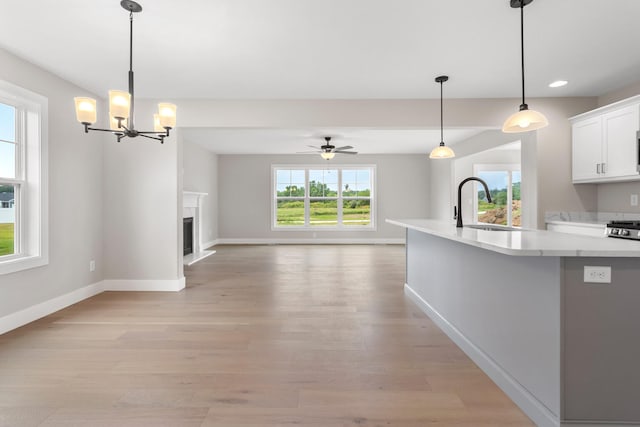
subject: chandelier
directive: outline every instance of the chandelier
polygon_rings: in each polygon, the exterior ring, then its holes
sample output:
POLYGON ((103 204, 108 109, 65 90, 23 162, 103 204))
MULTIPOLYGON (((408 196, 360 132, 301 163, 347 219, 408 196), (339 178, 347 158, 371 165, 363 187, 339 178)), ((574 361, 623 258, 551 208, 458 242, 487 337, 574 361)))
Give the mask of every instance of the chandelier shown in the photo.
POLYGON ((140 131, 135 129, 134 122, 134 84, 133 61, 133 13, 142 12, 142 6, 133 0, 121 0, 120 5, 129 12, 130 30, 129 48, 130 46, 128 81, 128 91, 114 90, 109 90, 109 107, 110 129, 90 128, 97 120, 96 100, 88 97, 74 97, 77 120, 84 125, 85 133, 90 130, 97 131, 110 132, 116 136, 119 143, 124 137, 134 138, 139 136, 164 142, 164 138, 169 136, 170 130, 176 126, 176 105, 169 103, 158 103, 158 113, 153 115, 154 131, 140 131))

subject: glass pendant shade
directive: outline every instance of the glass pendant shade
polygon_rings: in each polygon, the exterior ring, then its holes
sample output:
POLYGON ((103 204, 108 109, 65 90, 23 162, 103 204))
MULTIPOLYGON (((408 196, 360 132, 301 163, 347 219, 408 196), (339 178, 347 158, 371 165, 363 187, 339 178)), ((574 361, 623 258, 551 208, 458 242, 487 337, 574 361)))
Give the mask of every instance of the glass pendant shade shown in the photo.
POLYGON ((77 120, 81 123, 86 124, 92 124, 97 121, 97 117, 96 100, 91 98, 83 97, 74 97, 76 113, 77 120))
POLYGON ((160 122, 160 118, 159 114, 154 114, 153 117, 153 121, 154 131, 157 132, 163 132, 165 131, 160 122))
POLYGON ((129 118, 130 108, 131 103, 129 98, 131 98, 129 93, 125 91, 115 90, 109 90, 109 112, 110 116, 118 118, 127 119, 129 118))
POLYGON ((429 156, 432 159, 444 159, 456 157, 454 151, 450 148, 444 145, 444 143, 441 143, 440 145, 432 150, 429 156))
POLYGON ((171 129, 175 127, 176 123, 176 105, 169 103, 159 103, 158 105, 159 109, 158 113, 160 122, 160 126, 165 129, 170 128, 171 129))
POLYGON ((516 133, 532 131, 538 129, 548 126, 548 121, 542 113, 526 108, 510 116, 503 125, 502 131, 506 133, 516 133))
POLYGON ((322 152, 321 155, 322 158, 326 160, 330 160, 334 158, 335 157, 335 153, 331 152, 322 152))

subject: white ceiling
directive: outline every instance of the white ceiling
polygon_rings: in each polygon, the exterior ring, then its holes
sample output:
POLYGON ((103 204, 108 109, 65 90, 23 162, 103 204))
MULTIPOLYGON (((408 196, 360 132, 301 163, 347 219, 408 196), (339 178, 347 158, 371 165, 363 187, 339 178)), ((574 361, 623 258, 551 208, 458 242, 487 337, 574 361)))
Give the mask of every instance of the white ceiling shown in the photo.
MULTIPOLYGON (((323 136, 332 136, 332 144, 337 147, 351 144, 359 154, 385 154, 394 153, 403 154, 418 153, 425 155, 440 142, 440 130, 370 129, 339 128, 318 130, 300 129, 220 129, 180 128, 181 135, 187 141, 196 143, 218 154, 293 154, 314 150, 308 146, 318 147, 324 143, 323 136)), ((451 145, 480 133, 484 129, 445 129, 446 144, 451 145)))
MULTIPOLYGON (((439 98, 439 86, 433 79, 442 73, 451 76, 444 88, 445 98, 519 97, 520 93, 519 10, 510 8, 508 0, 190 0, 139 0, 145 10, 134 16, 134 64, 137 97, 163 99, 392 99, 439 98)), ((537 0, 525 8, 525 33, 527 96, 597 96, 639 80, 640 0, 537 0), (567 87, 550 89, 547 84, 558 79, 569 80, 567 87)), ((119 6, 119 0, 32 0, 26 1, 0 0, 0 46, 104 98, 109 88, 127 88, 129 14, 119 6)), ((318 145, 302 136, 349 131, 337 129, 291 130, 192 130, 184 130, 188 137, 219 152, 283 152, 300 151, 300 143, 318 145)), ((350 130, 344 137, 361 152, 416 152, 424 152, 440 139, 437 131, 350 130)), ((445 142, 452 144, 480 130, 445 130, 445 142)))

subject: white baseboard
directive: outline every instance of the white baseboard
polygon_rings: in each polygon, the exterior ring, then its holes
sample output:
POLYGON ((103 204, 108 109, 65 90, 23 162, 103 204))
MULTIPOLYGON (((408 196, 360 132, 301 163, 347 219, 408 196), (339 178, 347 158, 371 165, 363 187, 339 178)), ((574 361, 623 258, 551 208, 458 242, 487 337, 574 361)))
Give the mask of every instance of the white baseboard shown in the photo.
POLYGON ((104 291, 165 291, 178 292, 185 288, 185 279, 183 276, 181 279, 163 280, 107 280, 103 281, 104 285, 104 291))
POLYGON ((215 239, 207 242, 203 242, 200 247, 201 247, 202 250, 205 250, 209 248, 218 244, 218 239, 215 239))
POLYGON ((405 244, 405 238, 373 239, 362 238, 358 239, 348 238, 271 238, 267 239, 253 238, 242 238, 238 239, 232 238, 222 238, 217 240, 217 244, 238 245, 281 245, 290 244, 295 245, 302 244, 306 245, 311 244, 343 244, 348 245, 367 244, 371 245, 382 244, 405 244))
POLYGON ((69 293, 62 295, 0 318, 0 335, 32 322, 62 309, 103 292, 103 282, 98 282, 75 290, 69 293))
POLYGON ((169 280, 106 280, 85 286, 68 293, 43 302, 0 318, 0 335, 20 327, 86 299, 99 294, 105 291, 169 291, 176 292, 185 288, 185 277, 179 279, 169 280))
POLYGON ((492 360, 490 356, 485 353, 442 316, 406 283, 404 289, 407 296, 427 314, 435 324, 482 369, 522 410, 529 417, 540 427, 560 427, 560 419, 555 415, 507 372, 492 360))

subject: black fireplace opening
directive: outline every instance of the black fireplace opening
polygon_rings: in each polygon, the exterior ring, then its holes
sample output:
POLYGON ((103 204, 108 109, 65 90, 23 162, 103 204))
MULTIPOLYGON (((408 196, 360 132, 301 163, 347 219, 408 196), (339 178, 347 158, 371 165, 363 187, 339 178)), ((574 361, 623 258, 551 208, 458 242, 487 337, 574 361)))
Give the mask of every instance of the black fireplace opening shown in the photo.
POLYGON ((183 255, 187 255, 193 253, 193 216, 188 218, 183 218, 183 255))

